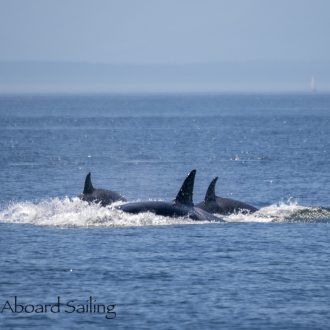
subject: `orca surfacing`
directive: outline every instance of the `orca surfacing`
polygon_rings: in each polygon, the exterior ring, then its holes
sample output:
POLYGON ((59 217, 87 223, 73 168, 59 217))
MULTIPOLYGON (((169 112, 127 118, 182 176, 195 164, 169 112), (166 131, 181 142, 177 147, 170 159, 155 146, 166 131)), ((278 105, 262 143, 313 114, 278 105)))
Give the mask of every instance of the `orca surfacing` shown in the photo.
POLYGON ((102 189, 95 189, 92 184, 91 179, 91 173, 88 173, 85 180, 84 190, 83 193, 78 196, 81 199, 88 202, 93 203, 99 203, 103 206, 106 206, 111 204, 117 201, 123 201, 123 202, 127 201, 126 199, 116 192, 110 190, 102 189))
POLYGON ((172 203, 168 202, 158 201, 152 201, 129 203, 118 206, 117 209, 124 211, 124 212, 136 214, 140 213, 149 212, 153 213, 157 215, 169 217, 187 217, 193 220, 223 221, 222 219, 217 217, 206 211, 194 206, 193 201, 193 192, 196 170, 192 170, 188 175, 184 181, 175 199, 172 203))
POLYGON ((243 202, 231 199, 225 198, 220 197, 215 195, 215 187, 218 177, 215 177, 211 182, 207 190, 204 201, 197 204, 197 206, 205 211, 218 214, 227 215, 234 213, 240 212, 244 214, 249 213, 253 213, 259 210, 258 209, 250 205, 243 202))

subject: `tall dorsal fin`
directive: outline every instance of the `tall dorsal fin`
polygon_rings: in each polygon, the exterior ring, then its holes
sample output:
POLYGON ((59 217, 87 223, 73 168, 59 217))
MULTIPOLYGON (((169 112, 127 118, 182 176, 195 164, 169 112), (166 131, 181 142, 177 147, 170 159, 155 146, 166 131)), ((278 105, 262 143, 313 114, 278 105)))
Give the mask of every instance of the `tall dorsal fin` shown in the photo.
POLYGON ((86 177, 85 182, 83 194, 92 194, 94 190, 94 188, 91 181, 91 173, 89 172, 86 177))
POLYGON ((218 179, 218 177, 215 177, 210 183, 205 196, 204 202, 206 205, 211 202, 215 202, 216 201, 215 188, 216 183, 218 179))
POLYGON ((193 192, 196 170, 192 170, 188 175, 184 181, 175 199, 175 203, 178 203, 183 204, 189 206, 193 206, 193 192))

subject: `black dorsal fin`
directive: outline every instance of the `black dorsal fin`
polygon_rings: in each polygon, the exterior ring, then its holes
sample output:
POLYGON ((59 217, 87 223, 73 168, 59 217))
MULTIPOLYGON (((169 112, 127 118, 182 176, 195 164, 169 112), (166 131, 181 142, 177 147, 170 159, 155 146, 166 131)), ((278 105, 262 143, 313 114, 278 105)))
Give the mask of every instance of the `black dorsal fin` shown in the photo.
POLYGON ((205 196, 204 202, 206 205, 211 202, 215 202, 216 201, 215 188, 216 183, 218 179, 218 177, 215 177, 210 183, 205 196))
POLYGON ((91 181, 91 173, 88 173, 86 177, 85 182, 83 194, 92 194, 94 190, 94 188, 91 181))
POLYGON ((188 175, 184 181, 176 197, 175 202, 189 206, 193 206, 193 192, 196 170, 192 170, 188 175))

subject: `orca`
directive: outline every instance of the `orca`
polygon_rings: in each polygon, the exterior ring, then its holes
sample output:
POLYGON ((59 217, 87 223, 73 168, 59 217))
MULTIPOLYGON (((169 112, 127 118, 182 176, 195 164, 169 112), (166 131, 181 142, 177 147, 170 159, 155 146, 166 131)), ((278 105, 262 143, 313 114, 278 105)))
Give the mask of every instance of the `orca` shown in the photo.
POLYGON ((204 201, 197 204, 197 206, 205 211, 215 214, 227 215, 239 212, 245 214, 253 213, 259 210, 255 207, 250 205, 236 200, 225 198, 220 197, 215 195, 215 187, 218 177, 215 177, 211 182, 207 190, 204 201))
POLYGON ((124 212, 135 214, 147 212, 153 213, 157 215, 168 217, 187 217, 193 220, 225 221, 220 218, 199 208, 194 206, 193 201, 193 192, 196 170, 192 170, 188 175, 184 181, 174 201, 172 202, 154 201, 136 202, 123 204, 116 207, 118 209, 124 212))
POLYGON ((111 204, 116 201, 121 201, 126 202, 127 200, 119 194, 113 191, 104 189, 95 189, 92 184, 91 177, 91 173, 88 173, 85 180, 84 188, 83 193, 78 196, 81 200, 86 201, 92 203, 100 203, 102 207, 103 206, 106 206, 111 204))

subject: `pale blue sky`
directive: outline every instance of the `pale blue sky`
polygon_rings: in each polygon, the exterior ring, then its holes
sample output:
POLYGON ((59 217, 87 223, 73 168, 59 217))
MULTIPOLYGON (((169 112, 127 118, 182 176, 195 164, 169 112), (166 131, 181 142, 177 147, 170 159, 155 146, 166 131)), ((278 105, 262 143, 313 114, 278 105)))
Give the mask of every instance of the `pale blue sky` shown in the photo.
POLYGON ((109 0, 0 0, 0 60, 31 60, 80 61, 114 63, 177 63, 210 62, 226 60, 309 60, 330 60, 330 0, 232 0, 222 1, 202 0, 198 1, 190 0, 119 0, 115 1, 109 0))

